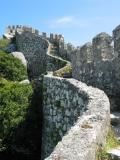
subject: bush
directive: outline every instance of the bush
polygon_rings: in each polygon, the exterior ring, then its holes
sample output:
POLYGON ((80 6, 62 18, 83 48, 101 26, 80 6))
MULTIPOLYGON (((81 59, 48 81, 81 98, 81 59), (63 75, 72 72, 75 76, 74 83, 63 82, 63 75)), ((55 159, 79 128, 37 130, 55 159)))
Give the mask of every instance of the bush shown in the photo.
POLYGON ((6 78, 6 79, 14 81, 19 81, 23 80, 27 78, 27 70, 26 68, 19 59, 16 58, 11 55, 6 53, 2 51, 0 51, 0 77, 6 78))
POLYGON ((3 140, 7 137, 6 136, 10 134, 12 130, 13 130, 18 127, 18 125, 24 121, 29 107, 30 100, 32 93, 32 89, 31 85, 25 84, 21 84, 13 82, 9 82, 5 80, 1 79, 0 82, 0 139, 3 140))
POLYGON ((0 50, 5 48, 6 47, 10 44, 10 40, 6 39, 0 39, 0 50))
POLYGON ((53 73, 54 76, 62 77, 67 78, 71 78, 72 76, 72 68, 71 64, 67 64, 66 66, 54 72, 53 73))
POLYGON ((113 158, 106 152, 110 149, 115 148, 119 146, 120 144, 120 143, 117 139, 113 131, 112 132, 112 127, 111 129, 110 127, 109 132, 107 136, 106 143, 104 147, 100 146, 98 146, 96 158, 96 160, 113 160, 113 158))

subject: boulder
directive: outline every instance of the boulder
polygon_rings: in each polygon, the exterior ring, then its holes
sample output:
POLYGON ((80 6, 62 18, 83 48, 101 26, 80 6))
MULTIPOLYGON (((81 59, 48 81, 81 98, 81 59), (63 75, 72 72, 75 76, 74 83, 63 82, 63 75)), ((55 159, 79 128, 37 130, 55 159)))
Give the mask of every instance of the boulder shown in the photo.
POLYGON ((11 54, 15 57, 19 59, 20 59, 24 66, 27 66, 27 60, 25 58, 24 54, 21 52, 12 52, 11 54))
POLYGON ((22 81, 21 80, 20 84, 30 84, 30 81, 27 79, 26 79, 22 81))

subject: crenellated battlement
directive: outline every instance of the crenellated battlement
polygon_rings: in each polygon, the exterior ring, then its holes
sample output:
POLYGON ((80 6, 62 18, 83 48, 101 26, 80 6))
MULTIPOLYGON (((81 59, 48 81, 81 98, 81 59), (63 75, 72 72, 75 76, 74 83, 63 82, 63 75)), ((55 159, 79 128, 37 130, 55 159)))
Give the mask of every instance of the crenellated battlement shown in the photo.
MULTIPOLYGON (((119 98, 120 92, 120 55, 120 27, 113 31, 113 38, 109 35, 103 32, 94 37, 92 41, 85 44, 75 50, 71 43, 64 43, 64 37, 61 35, 51 33, 49 37, 46 32, 39 33, 39 31, 32 28, 19 25, 15 26, 8 26, 6 32, 7 35, 15 36, 16 43, 15 44, 18 51, 23 53, 27 61, 27 67, 29 78, 36 86, 39 86, 35 93, 37 95, 40 91, 40 98, 38 97, 40 104, 36 107, 41 109, 38 115, 42 114, 42 126, 40 123, 41 134, 40 141, 41 149, 40 153, 42 153, 41 159, 45 159, 53 150, 53 153, 45 160, 62 159, 76 160, 80 159, 84 160, 88 159, 92 160, 96 160, 96 149, 99 146, 104 146, 105 141, 110 127, 110 106, 109 101, 104 92, 86 85, 76 80, 77 79, 86 83, 102 89, 105 91, 110 98, 110 101, 117 100, 114 98, 119 98), (61 78, 52 76, 50 71, 55 71, 60 69, 69 63, 61 58, 59 57, 70 56, 72 55, 73 77, 74 79, 61 78), (49 74, 43 77, 43 76, 47 71, 49 74), (54 55, 55 50, 57 55, 54 55), (84 149, 85 153, 82 154, 84 149), (73 50, 75 54, 72 54, 73 50)), ((30 150, 38 154, 36 150, 30 150)), ((20 145, 16 148, 21 149, 20 145)), ((118 106, 120 103, 120 99, 119 101, 118 106)))
POLYGON ((78 58, 81 64, 86 63, 92 63, 92 62, 96 63, 102 61, 111 60, 115 58, 116 56, 116 54, 114 54, 113 38, 111 36, 104 32, 103 32, 99 34, 92 39, 92 42, 85 43, 84 45, 78 48, 77 48, 76 52, 77 60, 78 58))
POLYGON ((93 60, 93 55, 92 44, 89 42, 85 44, 79 48, 78 48, 76 53, 77 55, 78 60, 79 59, 80 64, 90 62, 94 61, 93 60))
POLYGON ((11 25, 13 26, 9 26, 7 27, 5 32, 3 36, 8 39, 10 39, 14 37, 15 35, 16 37, 16 33, 20 34, 24 32, 29 32, 33 34, 37 35, 44 39, 49 41, 50 43, 55 44, 58 49, 58 51, 57 56, 61 56, 61 57, 66 59, 69 60, 70 60, 71 55, 71 51, 72 53, 74 46, 69 43, 65 43, 64 38, 62 34, 54 34, 52 33, 48 34, 45 32, 41 32, 38 30, 28 26, 20 25, 11 25))
POLYGON ((97 36, 93 38, 92 42, 93 50, 93 57, 95 58, 93 58, 95 62, 98 61, 112 59, 113 57, 113 50, 112 41, 112 37, 106 33, 104 32, 101 33, 97 35, 97 36))
POLYGON ((8 26, 6 29, 6 34, 10 34, 14 36, 16 32, 21 33, 26 31, 37 34, 38 36, 39 32, 38 30, 28 26, 16 25, 11 25, 13 26, 8 26))
MULTIPOLYGON (((84 44, 84 45, 76 49, 75 53, 72 54, 72 58, 73 76, 74 78, 86 83, 89 85, 91 85, 101 89, 105 91, 110 98, 113 104, 113 97, 118 97, 118 95, 120 95, 119 87, 120 89, 120 73, 119 75, 120 69, 120 25, 113 30, 113 34, 111 37, 108 33, 103 32, 99 34, 92 39, 92 42, 84 44)), ((118 105, 119 104, 115 104, 111 106, 115 109, 118 105)))
POLYGON ((50 40, 51 42, 60 41, 64 41, 64 37, 60 34, 56 34, 50 33, 50 35, 49 35, 45 32, 39 32, 39 30, 33 28, 28 26, 18 25, 11 25, 13 26, 8 26, 6 29, 5 34, 6 34, 10 35, 15 36, 15 33, 18 32, 18 33, 27 32, 33 33, 37 35, 39 35, 43 38, 50 40))

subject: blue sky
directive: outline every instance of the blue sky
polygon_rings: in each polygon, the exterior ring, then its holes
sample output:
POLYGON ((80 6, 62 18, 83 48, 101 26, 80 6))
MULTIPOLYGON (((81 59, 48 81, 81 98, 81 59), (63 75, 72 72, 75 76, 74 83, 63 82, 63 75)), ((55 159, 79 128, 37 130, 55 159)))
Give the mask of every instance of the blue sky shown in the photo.
POLYGON ((112 30, 118 25, 120 24, 120 0, 0 0, 0 34, 1 36, 4 31, 5 27, 8 25, 15 25, 19 24, 24 25, 28 25, 36 28, 40 30, 41 32, 44 31, 48 33, 60 33, 64 35, 66 42, 70 42, 74 44, 75 45, 81 45, 89 41, 97 34, 101 32, 106 32, 112 34, 112 30))

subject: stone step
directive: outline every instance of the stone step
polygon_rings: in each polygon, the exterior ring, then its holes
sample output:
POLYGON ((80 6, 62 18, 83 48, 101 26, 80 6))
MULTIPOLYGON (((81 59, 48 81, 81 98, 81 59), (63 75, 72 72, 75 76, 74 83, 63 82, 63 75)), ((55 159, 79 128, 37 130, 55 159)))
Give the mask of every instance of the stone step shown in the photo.
POLYGON ((114 112, 110 114, 111 121, 111 125, 116 126, 120 124, 120 113, 118 112, 114 112))
POLYGON ((59 47, 52 45, 51 44, 51 48, 55 48, 55 49, 59 47))
POLYGON ((58 52, 58 50, 51 50, 49 51, 53 53, 54 52, 58 52))
POLYGON ((57 49, 59 48, 55 46, 51 46, 52 49, 57 49))
POLYGON ((51 52, 50 50, 50 54, 53 55, 58 55, 58 52, 56 51, 51 52))
POLYGON ((52 52, 57 51, 58 52, 57 48, 56 50, 54 49, 51 50, 52 52))
MULTIPOLYGON (((112 129, 117 139, 120 140, 120 113, 118 112, 113 112, 110 114, 111 122, 112 129)), ((120 145, 119 147, 111 149, 108 151, 107 152, 110 157, 111 160, 120 160, 120 145)))
POLYGON ((119 125, 115 126, 112 125, 112 129, 117 139, 120 139, 120 123, 119 125))
POLYGON ((120 160, 120 147, 117 148, 113 149, 112 149, 107 152, 111 159, 114 160, 120 160))

